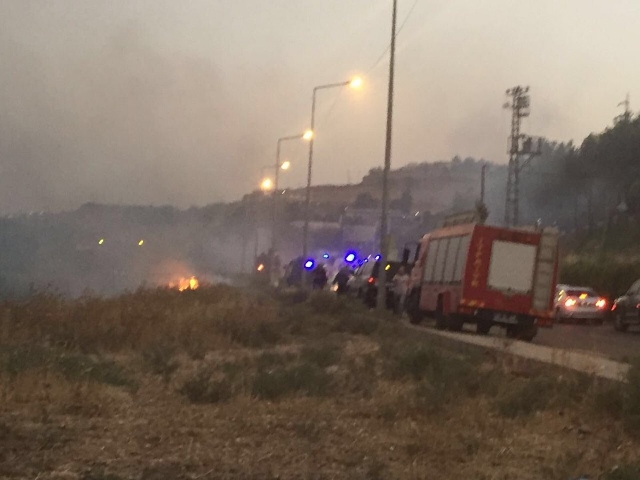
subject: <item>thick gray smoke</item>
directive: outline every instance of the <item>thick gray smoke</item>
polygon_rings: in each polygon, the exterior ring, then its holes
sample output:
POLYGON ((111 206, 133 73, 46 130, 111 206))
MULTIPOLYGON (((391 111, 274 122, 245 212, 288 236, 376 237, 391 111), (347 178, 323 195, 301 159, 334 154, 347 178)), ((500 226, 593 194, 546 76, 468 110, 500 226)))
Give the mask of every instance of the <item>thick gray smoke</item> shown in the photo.
POLYGON ((71 209, 87 201, 128 204, 153 204, 164 203, 180 206, 209 203, 237 193, 238 188, 231 188, 234 182, 242 181, 246 164, 255 161, 255 143, 242 132, 248 107, 228 91, 221 72, 209 62, 173 54, 164 55, 147 47, 135 30, 124 30, 92 56, 66 56, 62 62, 56 62, 6 38, 0 38, 0 106, 0 212, 71 209))

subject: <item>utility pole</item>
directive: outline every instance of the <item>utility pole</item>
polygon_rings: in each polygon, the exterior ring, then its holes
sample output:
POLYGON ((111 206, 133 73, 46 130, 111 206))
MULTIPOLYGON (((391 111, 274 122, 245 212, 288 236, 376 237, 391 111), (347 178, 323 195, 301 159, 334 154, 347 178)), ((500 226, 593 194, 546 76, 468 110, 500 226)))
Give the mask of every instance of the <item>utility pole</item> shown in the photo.
POLYGON ((485 181, 487 164, 483 162, 481 169, 481 183, 480 202, 485 205, 485 181))
POLYGON ((506 94, 511 98, 505 103, 504 108, 510 108, 512 113, 508 152, 509 156, 508 173, 504 222, 506 227, 519 226, 520 172, 530 161, 533 157, 541 154, 542 139, 538 138, 537 148, 534 152, 532 146, 533 138, 521 132, 521 119, 529 116, 530 106, 529 87, 516 86, 507 90, 506 94), (529 155, 525 161, 520 163, 521 155, 529 155))
POLYGON ((388 220, 389 201, 388 182, 391 160, 392 132, 393 108, 395 65, 395 51, 397 11, 397 0, 393 0, 391 37, 388 94, 386 133, 385 153, 385 157, 382 181, 382 206, 380 228, 380 253, 377 298, 377 306, 378 310, 384 310, 386 307, 386 272, 385 267, 388 260, 389 253, 388 220))

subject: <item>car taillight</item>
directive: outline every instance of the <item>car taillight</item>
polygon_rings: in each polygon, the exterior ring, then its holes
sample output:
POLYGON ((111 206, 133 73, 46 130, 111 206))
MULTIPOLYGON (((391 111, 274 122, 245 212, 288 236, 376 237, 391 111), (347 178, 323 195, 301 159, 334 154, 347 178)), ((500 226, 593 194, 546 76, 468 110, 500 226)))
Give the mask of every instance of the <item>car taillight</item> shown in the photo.
POLYGON ((572 298, 568 298, 565 302, 565 306, 570 308, 571 307, 575 306, 577 302, 576 299, 572 298))
POLYGON ((606 306, 606 300, 602 298, 600 298, 596 303, 596 307, 600 309, 604 309, 606 306))
POLYGON ((374 277, 369 277, 368 279, 368 283, 371 284, 375 284, 376 281, 374 277))

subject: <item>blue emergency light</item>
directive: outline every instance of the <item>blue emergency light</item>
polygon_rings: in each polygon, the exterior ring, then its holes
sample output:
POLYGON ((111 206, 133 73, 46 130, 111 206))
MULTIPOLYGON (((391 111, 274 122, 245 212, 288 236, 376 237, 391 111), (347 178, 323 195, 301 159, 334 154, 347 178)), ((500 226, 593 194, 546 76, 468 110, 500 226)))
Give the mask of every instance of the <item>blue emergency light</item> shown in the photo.
POLYGON ((323 256, 324 259, 329 259, 330 257, 331 256, 327 253, 324 253, 323 256))
POLYGON ((375 256, 375 260, 377 261, 381 259, 381 255, 379 254, 375 256))
POLYGON ((348 252, 345 257, 345 261, 349 263, 351 263, 355 261, 356 259, 356 254, 353 252, 348 252))
POLYGON ((304 267, 307 270, 311 270, 313 269, 315 265, 315 261, 313 259, 309 259, 305 262, 304 267))

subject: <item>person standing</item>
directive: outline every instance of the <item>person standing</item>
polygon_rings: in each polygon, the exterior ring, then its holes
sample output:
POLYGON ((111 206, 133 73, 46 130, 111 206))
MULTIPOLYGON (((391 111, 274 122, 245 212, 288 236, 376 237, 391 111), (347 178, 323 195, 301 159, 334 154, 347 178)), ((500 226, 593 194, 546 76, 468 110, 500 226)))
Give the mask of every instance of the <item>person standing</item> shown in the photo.
POLYGON ((327 271, 322 263, 320 263, 313 272, 313 277, 312 283, 313 289, 323 290, 327 283, 328 279, 327 271))
POLYGON ((394 306, 396 313, 402 315, 404 311, 404 306, 409 280, 409 276, 404 266, 400 266, 399 270, 397 272, 393 278, 393 285, 395 305, 394 306))
POLYGON ((345 264, 338 272, 333 280, 333 284, 337 284, 337 294, 339 295, 346 294, 348 289, 347 284, 352 275, 351 269, 345 264))

